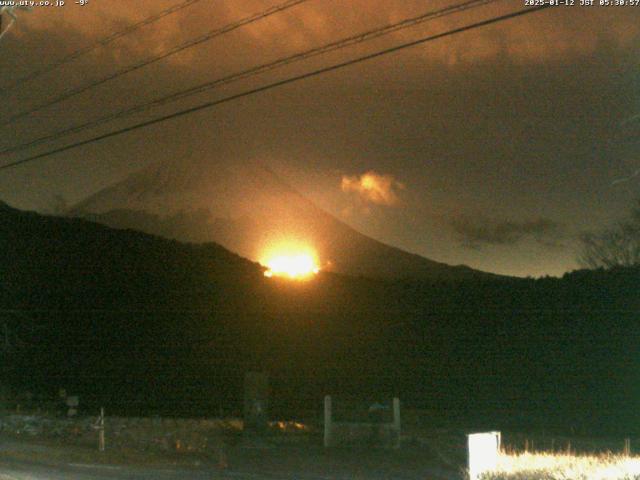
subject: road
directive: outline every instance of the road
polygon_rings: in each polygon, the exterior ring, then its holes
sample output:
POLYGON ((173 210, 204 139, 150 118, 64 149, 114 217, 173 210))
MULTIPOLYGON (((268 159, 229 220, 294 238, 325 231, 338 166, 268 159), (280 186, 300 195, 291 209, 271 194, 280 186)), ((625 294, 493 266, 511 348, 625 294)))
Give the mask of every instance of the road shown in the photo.
MULTIPOLYGON (((190 469, 166 469, 135 467, 95 465, 86 464, 46 465, 23 461, 12 461, 0 460, 0 480, 175 480, 180 479, 203 480, 320 480, 352 480, 356 478, 363 480, 405 480, 401 477, 382 475, 371 472, 365 476, 354 477, 346 474, 311 475, 300 472, 280 473, 265 473, 234 471, 222 471, 210 468, 190 469)), ((424 480, 453 480, 461 477, 439 470, 424 473, 420 478, 424 480)), ((414 480, 415 476, 404 478, 414 480)))
POLYGON ((0 480, 176 480, 181 479, 204 480, 407 480, 461 480, 459 472, 423 462, 418 455, 404 452, 398 459, 398 453, 365 451, 355 452, 326 452, 321 449, 245 449, 240 447, 229 451, 229 467, 222 469, 215 465, 203 463, 191 466, 172 466, 108 465, 96 463, 81 463, 65 462, 58 457, 54 460, 46 460, 46 447, 37 447, 39 454, 15 456, 16 449, 28 447, 27 452, 35 451, 32 445, 3 441, 0 445, 0 480))

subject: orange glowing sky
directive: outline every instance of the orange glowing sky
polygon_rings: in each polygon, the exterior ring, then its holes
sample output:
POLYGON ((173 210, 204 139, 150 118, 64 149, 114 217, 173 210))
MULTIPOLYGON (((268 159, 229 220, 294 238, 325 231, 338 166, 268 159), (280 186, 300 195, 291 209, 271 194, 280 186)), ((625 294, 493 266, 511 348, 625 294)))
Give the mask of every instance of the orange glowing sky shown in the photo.
MULTIPOLYGON (((518 61, 540 62, 546 60, 560 60, 572 55, 589 55, 597 49, 599 42, 610 41, 621 46, 630 45, 639 38, 640 30, 635 11, 628 9, 609 9, 605 12, 596 8, 575 8, 568 11, 557 9, 552 20, 542 14, 525 22, 506 24, 499 29, 488 29, 478 34, 471 50, 465 37, 458 37, 426 49, 416 49, 412 53, 448 63, 471 62, 497 57, 506 53, 518 61), (543 31, 547 42, 536 41, 543 31)), ((324 0, 308 2, 267 20, 247 26, 230 39, 237 42, 236 50, 259 42, 262 54, 275 53, 285 45, 295 50, 335 38, 346 32, 400 20, 426 10, 422 1, 350 0, 346 9, 342 0, 324 0)), ((31 15, 21 15, 22 28, 14 34, 21 39, 34 30, 78 35, 86 41, 97 39, 177 3, 169 0, 95 1, 86 7, 69 6, 37 10, 31 15)), ((187 30, 194 36, 209 29, 258 12, 279 2, 259 0, 227 1, 204 0, 176 14, 162 19, 156 28, 146 28, 131 41, 122 39, 110 51, 123 63, 129 55, 159 51, 184 39, 187 30)), ((443 30, 477 18, 478 12, 474 11, 432 21, 427 25, 394 33, 395 39, 410 39, 427 30, 443 30)), ((230 55, 207 58, 207 51, 191 50, 169 59, 185 68, 209 68, 223 61, 233 61, 230 55)), ((494 15, 522 8, 522 2, 503 0, 482 8, 483 15, 494 15)), ((429 2, 428 8, 436 9, 453 3, 443 0, 429 2)), ((224 51, 225 46, 211 44, 210 51, 224 51)))

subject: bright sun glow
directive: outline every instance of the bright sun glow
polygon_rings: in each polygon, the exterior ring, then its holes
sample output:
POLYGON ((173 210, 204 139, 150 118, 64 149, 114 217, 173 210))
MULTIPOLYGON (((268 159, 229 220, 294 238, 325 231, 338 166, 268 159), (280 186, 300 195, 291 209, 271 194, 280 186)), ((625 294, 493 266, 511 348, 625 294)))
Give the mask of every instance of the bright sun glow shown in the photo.
POLYGON ((293 279, 303 279, 308 278, 318 273, 319 269, 312 255, 305 253, 279 255, 275 256, 266 261, 266 265, 268 269, 265 273, 266 277, 281 276, 293 279))
POLYGON ((261 263, 268 268, 263 275, 270 277, 282 277, 297 280, 305 280, 311 278, 320 271, 318 258, 314 251, 302 242, 286 240, 280 240, 268 245, 262 255, 261 263))

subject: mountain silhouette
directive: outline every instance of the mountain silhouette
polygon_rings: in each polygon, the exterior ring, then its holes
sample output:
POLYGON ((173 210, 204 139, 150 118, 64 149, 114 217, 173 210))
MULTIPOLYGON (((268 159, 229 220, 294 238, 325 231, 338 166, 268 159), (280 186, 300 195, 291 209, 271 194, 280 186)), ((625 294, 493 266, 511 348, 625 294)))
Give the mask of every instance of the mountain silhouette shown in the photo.
POLYGON ((300 194, 266 166, 258 162, 250 161, 234 165, 213 161, 174 160, 152 165, 94 194, 71 209, 69 213, 117 228, 128 228, 187 242, 216 242, 228 249, 254 261, 262 261, 265 252, 287 243, 309 247, 316 251, 322 269, 344 274, 377 278, 421 278, 437 280, 459 280, 491 275, 463 266, 450 266, 392 247, 360 233, 321 209, 300 194))

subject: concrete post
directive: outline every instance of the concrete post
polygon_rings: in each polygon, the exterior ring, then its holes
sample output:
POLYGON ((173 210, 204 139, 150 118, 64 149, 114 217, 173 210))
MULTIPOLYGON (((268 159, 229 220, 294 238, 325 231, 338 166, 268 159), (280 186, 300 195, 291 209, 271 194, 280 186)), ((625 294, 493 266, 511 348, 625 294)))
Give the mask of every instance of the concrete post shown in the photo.
POLYGON ((401 428, 400 405, 400 401, 398 397, 393 397, 393 428, 396 436, 395 441, 394 448, 400 448, 401 428))
POLYGON ((105 419, 104 408, 101 408, 101 411, 99 421, 99 435, 98 448, 100 452, 104 452, 105 450, 105 419))
POLYGON ((269 382, 267 373, 257 372, 249 372, 245 374, 244 385, 244 422, 245 432, 256 433, 262 433, 267 430, 268 422, 269 394, 269 382))
POLYGON ((332 401, 331 396, 327 395, 324 398, 324 447, 330 447, 332 442, 332 401))
POLYGON ((629 456, 631 455, 631 445, 630 438, 625 438, 624 443, 624 455, 628 457, 629 456))

